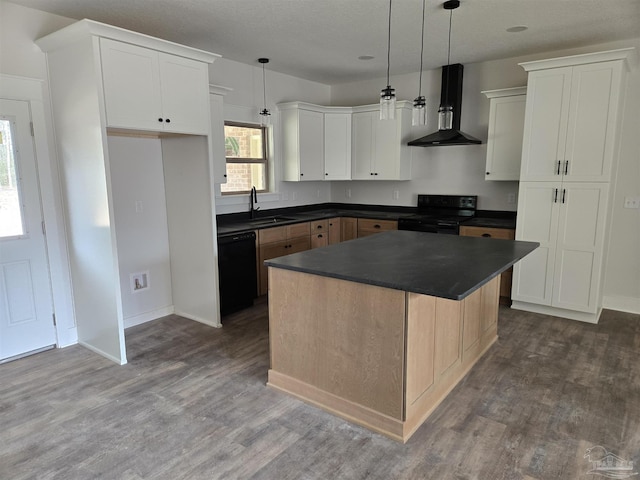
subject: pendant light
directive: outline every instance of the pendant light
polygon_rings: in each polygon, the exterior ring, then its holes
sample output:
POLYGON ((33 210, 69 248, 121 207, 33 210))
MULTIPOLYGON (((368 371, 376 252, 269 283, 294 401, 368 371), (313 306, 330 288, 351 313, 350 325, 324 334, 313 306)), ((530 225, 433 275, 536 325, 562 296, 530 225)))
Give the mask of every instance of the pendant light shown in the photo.
POLYGON ((269 63, 269 58, 258 58, 258 62, 262 64, 263 76, 263 94, 264 108, 260 112, 262 119, 262 125, 266 126, 270 124, 271 112, 267 109, 266 102, 266 85, 265 68, 265 64, 269 63))
POLYGON ((425 9, 426 0, 423 0, 422 11, 421 47, 420 60, 419 87, 418 97, 415 98, 413 103, 412 120, 412 125, 415 126, 426 125, 426 98, 421 94, 423 63, 424 41, 425 9))
POLYGON ((395 107, 396 101, 395 90, 390 85, 390 49, 391 27, 391 12, 392 0, 389 0, 388 36, 387 72, 387 84, 386 88, 382 89, 380 95, 380 120, 393 120, 395 117, 395 107))
MULTIPOLYGON (((438 130, 451 130, 453 127, 453 115, 458 113, 453 112, 453 108, 448 99, 448 89, 446 89, 444 104, 441 104, 438 111, 438 130)), ((448 86, 448 77, 450 61, 451 43, 452 17, 452 11, 460 6, 460 0, 448 0, 443 5, 444 9, 449 10, 450 14, 449 26, 448 43, 447 64, 446 83, 448 86)))

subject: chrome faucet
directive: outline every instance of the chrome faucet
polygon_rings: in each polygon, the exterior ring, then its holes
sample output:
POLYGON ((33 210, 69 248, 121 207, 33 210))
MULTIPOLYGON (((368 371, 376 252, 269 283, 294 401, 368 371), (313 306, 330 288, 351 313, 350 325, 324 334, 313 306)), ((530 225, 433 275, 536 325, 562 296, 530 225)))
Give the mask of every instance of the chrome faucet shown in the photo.
POLYGON ((252 220, 255 216, 255 214, 259 208, 260 207, 255 207, 255 204, 257 204, 257 191, 255 186, 253 186, 250 192, 250 217, 252 220))

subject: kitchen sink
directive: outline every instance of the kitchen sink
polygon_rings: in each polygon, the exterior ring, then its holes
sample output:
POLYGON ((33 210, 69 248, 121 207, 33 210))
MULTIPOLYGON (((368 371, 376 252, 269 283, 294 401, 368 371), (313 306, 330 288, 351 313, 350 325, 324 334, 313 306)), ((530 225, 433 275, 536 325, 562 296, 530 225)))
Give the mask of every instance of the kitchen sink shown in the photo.
POLYGON ((273 225, 285 222, 297 220, 297 219, 289 217, 283 216, 272 216, 274 217, 269 217, 252 220, 248 222, 250 225, 257 226, 273 225))

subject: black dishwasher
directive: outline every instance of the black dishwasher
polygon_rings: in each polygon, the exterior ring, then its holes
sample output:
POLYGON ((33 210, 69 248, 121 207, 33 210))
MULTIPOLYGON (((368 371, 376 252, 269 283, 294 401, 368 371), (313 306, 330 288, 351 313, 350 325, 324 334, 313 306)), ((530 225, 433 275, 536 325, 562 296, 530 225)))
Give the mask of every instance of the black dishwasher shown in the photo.
POLYGON ((218 236, 218 258, 220 305, 221 315, 225 315, 253 305, 253 301, 257 296, 256 233, 254 232, 218 236))

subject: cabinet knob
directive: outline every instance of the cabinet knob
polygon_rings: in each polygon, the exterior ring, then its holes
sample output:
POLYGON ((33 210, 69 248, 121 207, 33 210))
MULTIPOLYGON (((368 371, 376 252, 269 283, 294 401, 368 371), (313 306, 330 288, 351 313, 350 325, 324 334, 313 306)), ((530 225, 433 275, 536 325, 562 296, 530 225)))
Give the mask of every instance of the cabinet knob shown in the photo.
POLYGON ((171 120, 167 118, 165 121, 166 123, 170 123, 171 120))
POLYGON ((491 234, 487 233, 483 233, 482 236, 483 237, 491 237, 491 234))
POLYGON ((485 171, 486 175, 490 175, 490 172, 486 172, 485 171))
POLYGON ((322 229, 322 225, 319 225, 315 228, 319 229, 322 229))
POLYGON ((163 119, 162 118, 158 118, 159 123, 160 122, 163 122, 163 119))
POLYGON ((375 223, 374 228, 379 229, 382 227, 378 224, 376 224, 375 223))
POLYGON ((370 174, 370 175, 374 175, 372 171, 370 174))
POLYGON ((328 173, 325 172, 325 176, 328 176, 328 173))
POLYGON ((303 176, 305 174, 301 173, 300 172, 300 176, 303 176))
POLYGON ((323 235, 322 234, 318 234, 318 238, 323 238, 323 235))
POLYGON ((223 178, 227 178, 227 174, 222 175, 225 177, 223 178))
POLYGON ((376 172, 373 174, 377 176, 379 174, 376 172))

